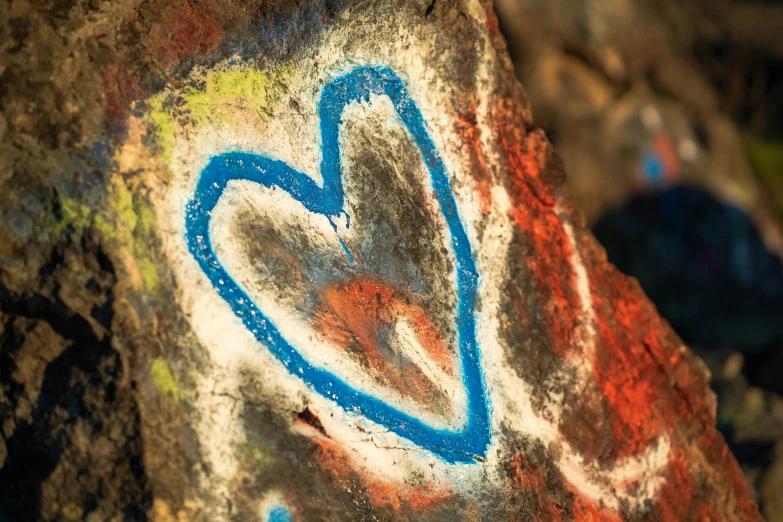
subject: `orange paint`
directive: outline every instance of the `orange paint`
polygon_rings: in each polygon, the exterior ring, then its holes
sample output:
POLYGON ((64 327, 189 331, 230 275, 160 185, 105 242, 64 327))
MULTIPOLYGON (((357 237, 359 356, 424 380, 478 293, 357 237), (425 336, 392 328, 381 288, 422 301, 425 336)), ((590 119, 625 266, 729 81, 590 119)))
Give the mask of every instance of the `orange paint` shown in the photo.
POLYGON ((374 476, 364 473, 359 473, 352 465, 350 455, 342 446, 330 439, 322 437, 315 440, 319 448, 317 455, 320 468, 330 471, 333 475, 342 480, 355 480, 361 482, 365 494, 374 508, 389 507, 398 510, 403 507, 418 511, 425 511, 434 507, 439 503, 444 501, 450 496, 448 488, 431 484, 423 486, 413 486, 381 480, 374 476))
POLYGON ((485 7, 486 19, 486 25, 488 30, 490 34, 495 34, 499 33, 499 21, 497 17, 491 3, 485 7))
POLYGON ((429 320, 425 311, 412 297, 371 276, 360 276, 354 279, 339 282, 323 290, 321 305, 316 313, 314 324, 327 341, 348 353, 365 365, 378 382, 392 386, 401 393, 416 400, 424 407, 431 407, 436 387, 417 365, 393 355, 387 345, 396 337, 394 331, 398 322, 405 321, 414 331, 416 341, 432 361, 448 374, 453 375, 455 368, 455 362, 436 326, 429 320))

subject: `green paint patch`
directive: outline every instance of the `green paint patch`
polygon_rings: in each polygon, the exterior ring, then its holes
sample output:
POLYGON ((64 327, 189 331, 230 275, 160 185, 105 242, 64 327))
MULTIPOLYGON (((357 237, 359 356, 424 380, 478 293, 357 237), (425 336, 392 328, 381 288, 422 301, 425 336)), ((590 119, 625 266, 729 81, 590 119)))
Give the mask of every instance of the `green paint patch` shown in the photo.
POLYGON ((62 217, 57 221, 42 224, 45 233, 52 237, 61 236, 69 226, 78 233, 90 227, 97 230, 104 239, 110 242, 121 243, 129 247, 136 261, 145 289, 151 293, 158 292, 160 285, 160 278, 154 254, 150 246, 157 236, 156 217, 144 198, 134 194, 123 182, 112 184, 107 196, 107 205, 87 206, 71 198, 63 198, 59 200, 62 217))
POLYGON ((150 367, 150 377, 155 385, 162 394, 170 396, 175 402, 179 402, 182 397, 182 391, 180 386, 176 379, 172 374, 165 360, 158 358, 153 361, 150 367))
POLYGON ((265 119, 269 118, 287 91, 289 83, 296 69, 292 66, 288 65, 265 70, 233 68, 225 71, 212 71, 207 74, 204 90, 188 88, 182 94, 194 124, 200 125, 213 120, 225 120, 222 110, 228 102, 240 102, 254 110, 265 119))
POLYGON ((161 150, 162 155, 165 161, 169 161, 172 155, 175 143, 174 123, 170 115, 169 109, 164 106, 164 98, 161 94, 152 98, 149 103, 150 109, 149 118, 156 130, 157 143, 161 150))
POLYGON ((213 101, 211 96, 205 92, 192 88, 188 88, 183 93, 183 97, 190 112, 191 118, 197 126, 202 125, 215 118, 217 107, 213 101))
POLYGON ((109 194, 109 202, 111 206, 116 212, 122 223, 132 232, 135 230, 138 220, 135 212, 133 195, 124 183, 121 182, 114 185, 109 194))
POLYGON ((71 198, 60 198, 59 202, 62 215, 61 219, 47 227, 50 234, 55 237, 62 235, 69 226, 78 231, 83 230, 89 227, 95 227, 103 236, 110 237, 114 237, 114 227, 111 226, 108 219, 96 210, 85 205, 71 198))

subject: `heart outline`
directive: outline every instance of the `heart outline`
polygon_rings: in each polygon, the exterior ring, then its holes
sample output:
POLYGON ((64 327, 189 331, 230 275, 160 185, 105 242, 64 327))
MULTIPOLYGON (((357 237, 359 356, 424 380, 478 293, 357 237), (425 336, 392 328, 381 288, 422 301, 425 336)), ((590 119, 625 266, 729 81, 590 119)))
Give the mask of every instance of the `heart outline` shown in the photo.
POLYGON ((477 270, 466 232, 460 219, 446 168, 428 132, 421 113, 398 75, 387 66, 359 66, 344 74, 325 82, 318 105, 320 121, 322 158, 320 167, 323 183, 322 188, 310 177, 280 161, 261 155, 242 152, 229 152, 213 156, 201 173, 194 194, 186 205, 185 238, 190 252, 218 292, 257 340, 266 346, 294 376, 293 368, 301 369, 298 375, 308 386, 348 411, 356 412, 437 455, 450 463, 469 462, 485 458, 491 437, 488 405, 480 366, 474 314, 478 280, 477 270), (455 256, 458 300, 456 321, 462 377, 467 399, 466 424, 462 430, 436 429, 373 396, 359 391, 326 369, 314 367, 294 348, 222 266, 213 247, 209 231, 212 212, 230 181, 247 180, 284 190, 311 212, 326 216, 329 221, 343 213, 344 196, 339 141, 339 129, 344 109, 353 102, 368 102, 371 94, 387 96, 419 149, 430 176, 431 183, 447 226, 455 256))

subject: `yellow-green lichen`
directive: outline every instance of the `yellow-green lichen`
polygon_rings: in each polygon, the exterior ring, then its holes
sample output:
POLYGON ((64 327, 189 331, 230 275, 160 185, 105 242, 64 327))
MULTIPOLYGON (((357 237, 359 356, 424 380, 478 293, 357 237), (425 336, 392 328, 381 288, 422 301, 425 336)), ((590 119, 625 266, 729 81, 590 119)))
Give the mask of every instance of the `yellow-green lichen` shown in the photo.
POLYGON ((137 259, 137 264, 141 274, 146 290, 153 293, 158 291, 160 283, 160 277, 156 265, 151 259, 145 257, 143 258, 137 259))
POLYGON ((176 379, 171 372, 168 365, 165 360, 158 358, 153 361, 150 367, 150 377, 155 385, 161 393, 170 397, 176 402, 180 401, 182 395, 182 391, 180 386, 176 379))
POLYGON ((78 229, 84 228, 90 224, 92 211, 89 207, 81 204, 75 200, 68 198, 60 198, 60 206, 62 213, 62 218, 60 225, 63 229, 68 226, 72 226, 78 229))
POLYGON ((145 288, 148 292, 156 293, 160 286, 160 277, 153 253, 150 247, 156 234, 156 221, 155 214, 143 198, 133 193, 121 180, 110 187, 107 198, 108 206, 89 207, 71 198, 60 198, 60 204, 62 219, 46 227, 47 233, 56 236, 61 235, 69 226, 78 231, 91 227, 97 230, 105 240, 124 244, 129 247, 135 260, 145 288))
POLYGON ((194 125, 200 126, 211 121, 227 121, 232 109, 242 106, 252 109, 265 119, 270 117, 274 109, 282 99, 295 72, 295 68, 291 64, 262 70, 253 68, 232 67, 228 69, 208 71, 203 78, 203 88, 187 87, 175 94, 170 92, 157 95, 151 98, 148 103, 149 108, 148 119, 154 131, 162 157, 166 163, 171 160, 176 142, 177 122, 176 115, 185 110, 194 125), (169 103, 178 96, 185 103, 181 105, 169 103))
POLYGON ((137 200, 135 207, 138 227, 140 233, 147 235, 153 234, 156 228, 157 219, 154 213, 150 207, 140 203, 137 200))

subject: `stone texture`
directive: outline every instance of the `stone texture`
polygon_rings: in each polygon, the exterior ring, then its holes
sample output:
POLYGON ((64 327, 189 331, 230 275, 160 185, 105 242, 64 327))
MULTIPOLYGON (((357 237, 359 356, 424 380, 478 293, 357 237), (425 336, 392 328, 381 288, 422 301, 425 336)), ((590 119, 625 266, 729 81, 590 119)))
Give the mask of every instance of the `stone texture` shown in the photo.
POLYGON ((479 2, 379 2, 153 2, 3 4, 2 137, 0 260, 2 463, 0 470, 0 519, 15 520, 759 520, 759 515, 738 467, 715 428, 715 405, 705 368, 661 320, 636 283, 613 269, 565 195, 562 163, 533 119, 510 64, 491 5, 479 2))
POLYGON ((717 392, 719 428, 740 463, 766 521, 783 521, 783 512, 776 506, 783 493, 778 461, 783 443, 780 378, 783 301, 783 272, 780 267, 783 154, 780 147, 780 98, 776 91, 783 65, 775 36, 783 18, 783 11, 776 5, 728 0, 683 2, 636 0, 539 1, 501 0, 494 2, 515 68, 534 109, 536 125, 545 129, 565 163, 571 194, 614 263, 625 273, 634 276, 673 328, 708 365, 714 376, 710 386, 717 392), (702 261, 706 256, 713 260, 706 271, 702 261))

